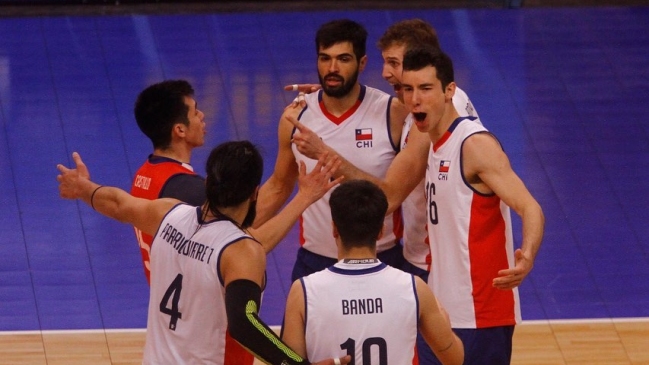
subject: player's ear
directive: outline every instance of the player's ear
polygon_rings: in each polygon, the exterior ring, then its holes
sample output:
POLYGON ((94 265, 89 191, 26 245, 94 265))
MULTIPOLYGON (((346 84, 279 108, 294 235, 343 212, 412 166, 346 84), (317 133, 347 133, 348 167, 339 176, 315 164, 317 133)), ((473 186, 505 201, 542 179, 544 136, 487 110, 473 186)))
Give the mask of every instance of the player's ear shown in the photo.
POLYGON ((359 61, 359 72, 362 72, 364 69, 366 67, 368 58, 367 55, 365 55, 361 57, 359 61))
POLYGON ((444 91, 445 93, 445 99, 448 101, 452 100, 456 90, 456 83, 454 82, 450 82, 446 87, 444 91))
POLYGON ((340 236, 338 231, 334 223, 332 221, 332 230, 333 236, 334 238, 338 238, 340 236))
POLYGON ((172 129, 172 133, 179 136, 183 137, 185 134, 186 126, 182 123, 177 123, 173 125, 172 129))

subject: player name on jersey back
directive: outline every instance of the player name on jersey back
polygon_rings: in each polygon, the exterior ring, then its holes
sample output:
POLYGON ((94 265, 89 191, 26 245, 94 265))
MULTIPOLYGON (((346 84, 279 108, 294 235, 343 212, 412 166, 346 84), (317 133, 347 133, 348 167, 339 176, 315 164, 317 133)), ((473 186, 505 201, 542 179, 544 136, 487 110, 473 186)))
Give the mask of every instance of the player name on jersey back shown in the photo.
POLYGON ((159 236, 166 241, 181 255, 209 264, 212 256, 215 250, 211 247, 187 238, 171 224, 167 223, 159 236))
POLYGON ((357 299, 341 299, 342 311, 342 315, 354 315, 375 314, 379 314, 383 313, 383 301, 381 297, 377 298, 357 299))

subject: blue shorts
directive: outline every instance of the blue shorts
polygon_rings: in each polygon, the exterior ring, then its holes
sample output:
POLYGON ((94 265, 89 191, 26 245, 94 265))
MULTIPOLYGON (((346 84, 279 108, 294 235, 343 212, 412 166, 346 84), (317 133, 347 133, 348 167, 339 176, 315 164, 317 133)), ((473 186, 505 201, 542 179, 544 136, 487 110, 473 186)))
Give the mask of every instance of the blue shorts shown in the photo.
MULTIPOLYGON (((502 326, 479 329, 452 329, 455 333, 463 342, 465 353, 464 365, 509 365, 511 361, 513 335, 515 326, 502 326)), ((424 340, 419 336, 417 342, 417 347, 420 365, 441 365, 424 340)))
POLYGON ((402 270, 415 276, 419 276, 425 283, 427 283, 429 274, 429 272, 418 267, 412 264, 406 260, 404 258, 404 262, 402 268, 402 270))
MULTIPOLYGON (((292 272, 291 280, 294 281, 300 278, 327 268, 338 262, 338 260, 313 253, 300 246, 297 253, 297 257, 292 272)), ((396 244, 394 247, 382 252, 377 255, 380 261, 396 268, 401 269, 405 260, 403 257, 403 250, 401 244, 396 244)))

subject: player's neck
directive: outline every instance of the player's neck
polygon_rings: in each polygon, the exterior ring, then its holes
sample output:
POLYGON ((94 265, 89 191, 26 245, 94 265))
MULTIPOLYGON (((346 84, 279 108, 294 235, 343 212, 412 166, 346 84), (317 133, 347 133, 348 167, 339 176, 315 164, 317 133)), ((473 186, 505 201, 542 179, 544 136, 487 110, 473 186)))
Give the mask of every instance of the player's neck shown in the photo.
POLYGON ((184 148, 179 146, 173 146, 166 149, 154 149, 153 153, 154 155, 169 158, 183 163, 190 164, 191 156, 191 149, 184 148))
POLYGON ((218 207, 216 208, 221 215, 221 216, 216 216, 214 212, 207 210, 207 203, 202 207, 203 211, 207 211, 205 216, 205 220, 208 221, 218 218, 223 218, 222 215, 237 223, 235 224, 241 225, 244 220, 246 216, 248 211, 249 201, 247 200, 238 206, 232 207, 218 207))
POLYGON ((429 135, 431 140, 433 144, 437 142, 445 135, 447 131, 456 119, 460 117, 454 106, 451 104, 450 106, 436 125, 429 131, 429 135))
POLYGON ((372 259, 377 257, 375 248, 365 247, 355 247, 344 250, 339 251, 339 259, 372 259))
POLYGON ((337 117, 341 116, 355 105, 360 95, 361 87, 357 82, 350 92, 346 95, 340 98, 332 97, 323 92, 322 95, 322 99, 325 107, 328 112, 337 117))

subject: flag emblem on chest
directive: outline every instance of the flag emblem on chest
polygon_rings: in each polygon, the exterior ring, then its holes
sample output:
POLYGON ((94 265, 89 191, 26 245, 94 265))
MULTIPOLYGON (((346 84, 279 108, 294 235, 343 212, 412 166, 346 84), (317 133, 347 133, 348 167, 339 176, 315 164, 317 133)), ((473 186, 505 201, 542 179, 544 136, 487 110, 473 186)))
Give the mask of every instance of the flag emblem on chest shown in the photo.
POLYGON ((447 173, 449 170, 450 165, 451 161, 449 160, 441 160, 440 163, 439 172, 442 173, 447 173))
POLYGON ((355 140, 357 141, 368 140, 372 140, 372 129, 370 128, 365 128, 361 129, 355 129, 355 140))

